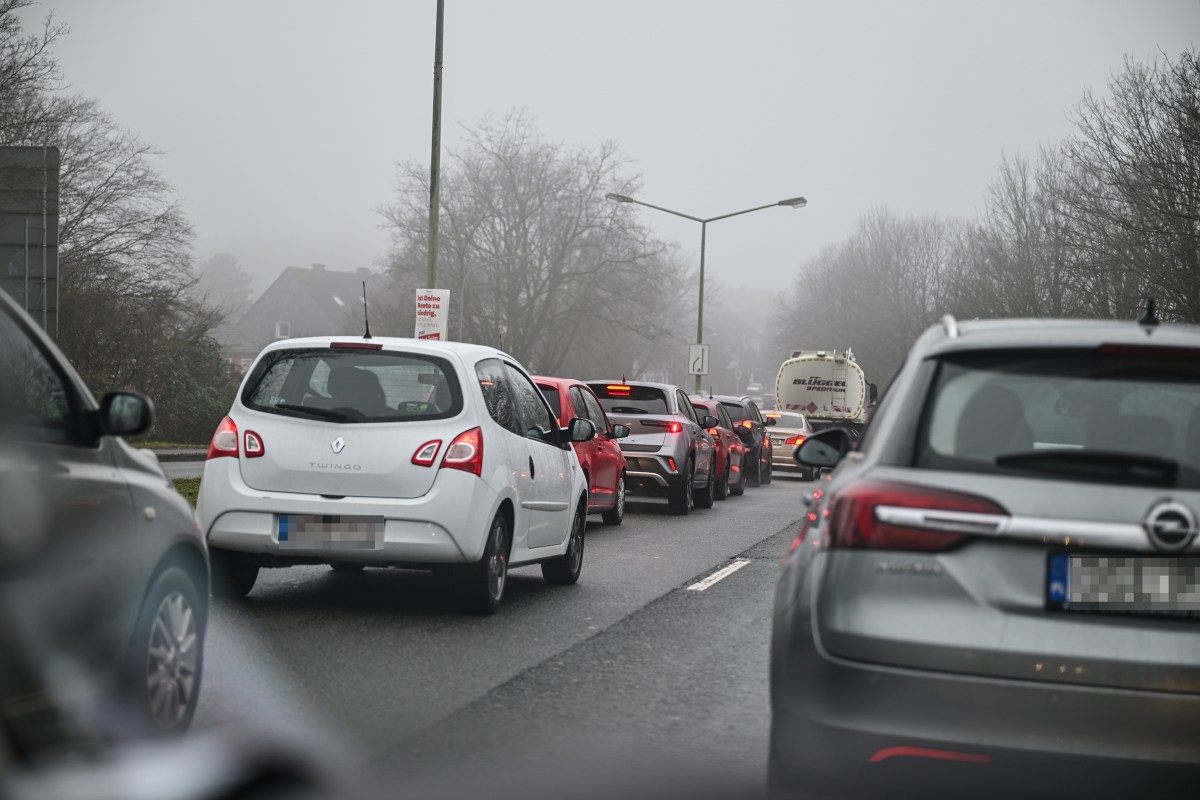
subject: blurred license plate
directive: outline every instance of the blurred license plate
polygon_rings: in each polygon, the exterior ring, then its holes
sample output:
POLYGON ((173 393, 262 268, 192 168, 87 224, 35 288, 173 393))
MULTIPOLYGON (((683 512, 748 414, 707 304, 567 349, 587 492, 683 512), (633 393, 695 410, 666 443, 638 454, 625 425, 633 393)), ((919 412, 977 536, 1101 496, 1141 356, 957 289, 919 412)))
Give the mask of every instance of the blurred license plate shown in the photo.
POLYGON ((1046 603, 1051 607, 1072 611, 1142 613, 1193 616, 1200 617, 1200 557, 1146 557, 1079 555, 1056 553, 1049 557, 1046 603))
POLYGON ((786 442, 786 438, 778 438, 772 437, 772 444, 775 446, 784 446, 786 442))
POLYGON ((277 533, 280 546, 292 548, 340 550, 372 550, 381 548, 385 520, 380 516, 322 515, 279 515, 277 533))

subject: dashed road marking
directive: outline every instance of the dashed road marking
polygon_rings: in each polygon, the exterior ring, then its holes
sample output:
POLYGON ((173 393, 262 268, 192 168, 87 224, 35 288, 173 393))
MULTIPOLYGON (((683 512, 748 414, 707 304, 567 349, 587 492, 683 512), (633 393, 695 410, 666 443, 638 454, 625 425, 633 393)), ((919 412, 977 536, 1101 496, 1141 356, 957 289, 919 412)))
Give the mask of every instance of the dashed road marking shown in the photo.
POLYGON ((739 558, 735 560, 730 564, 695 583, 685 588, 690 591, 704 591, 740 569, 750 563, 750 559, 739 558))

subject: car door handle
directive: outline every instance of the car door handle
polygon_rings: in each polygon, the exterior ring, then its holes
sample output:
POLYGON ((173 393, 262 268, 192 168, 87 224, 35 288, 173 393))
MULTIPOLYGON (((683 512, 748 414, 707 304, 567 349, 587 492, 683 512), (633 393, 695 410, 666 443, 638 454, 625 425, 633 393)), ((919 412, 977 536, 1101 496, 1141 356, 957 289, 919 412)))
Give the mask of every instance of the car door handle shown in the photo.
POLYGON ((529 459, 529 469, 530 477, 532 480, 535 476, 535 468, 534 461, 531 456, 529 459))

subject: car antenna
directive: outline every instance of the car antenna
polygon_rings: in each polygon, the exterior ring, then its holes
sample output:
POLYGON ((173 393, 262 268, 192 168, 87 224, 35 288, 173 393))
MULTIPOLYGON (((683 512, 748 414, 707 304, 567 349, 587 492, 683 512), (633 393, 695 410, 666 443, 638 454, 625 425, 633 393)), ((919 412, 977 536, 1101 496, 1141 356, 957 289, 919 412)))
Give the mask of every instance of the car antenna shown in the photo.
POLYGON ((1138 325, 1148 328, 1152 328, 1159 325, 1160 321, 1157 315, 1156 303, 1153 298, 1148 298, 1146 305, 1146 309, 1142 318, 1138 320, 1138 325))
POLYGON ((367 303, 367 297, 365 283, 365 279, 362 283, 363 297, 363 307, 365 332, 363 338, 368 339, 372 338, 369 327, 369 323, 367 303))

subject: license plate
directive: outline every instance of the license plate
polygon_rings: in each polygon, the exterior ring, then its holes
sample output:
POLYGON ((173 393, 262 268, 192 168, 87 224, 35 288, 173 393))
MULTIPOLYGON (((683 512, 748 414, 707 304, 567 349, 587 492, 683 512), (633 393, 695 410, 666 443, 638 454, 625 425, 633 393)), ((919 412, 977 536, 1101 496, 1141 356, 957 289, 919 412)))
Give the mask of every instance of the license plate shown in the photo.
POLYGON ((338 550, 372 550, 381 548, 385 520, 380 516, 334 515, 279 515, 277 527, 278 541, 283 548, 338 550))
POLYGON ((781 438, 772 438, 772 444, 775 446, 784 446, 787 439, 781 438))
POLYGON ((1071 611, 1128 613, 1200 616, 1200 557, 1150 557, 1079 555, 1056 553, 1049 558, 1046 596, 1049 607, 1071 611))

